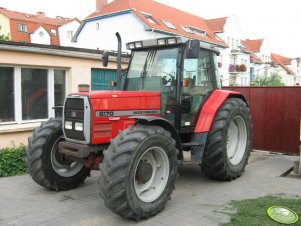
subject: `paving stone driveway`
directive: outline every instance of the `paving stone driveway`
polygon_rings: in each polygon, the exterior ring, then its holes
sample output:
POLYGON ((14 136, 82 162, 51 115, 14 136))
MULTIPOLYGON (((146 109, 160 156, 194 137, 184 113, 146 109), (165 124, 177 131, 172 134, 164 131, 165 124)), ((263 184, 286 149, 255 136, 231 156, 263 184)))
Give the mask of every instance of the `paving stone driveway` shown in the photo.
POLYGON ((138 222, 123 219, 109 211, 104 205, 102 200, 98 194, 98 185, 97 180, 100 172, 95 171, 80 188, 63 192, 57 192, 49 191, 35 184, 28 175, 0 179, 0 225, 4 226, 9 225, 27 225, 25 226, 44 225, 58 226, 65 225, 99 225, 103 226, 118 225, 184 225, 213 226, 223 222, 227 222, 229 218, 224 212, 228 202, 232 200, 237 200, 260 197, 270 194, 280 194, 297 195, 301 196, 301 177, 280 177, 278 176, 292 166, 291 157, 276 155, 271 155, 259 152, 253 152, 244 175, 236 180, 231 182, 218 182, 207 179, 200 171, 200 167, 194 164, 181 166, 179 170, 179 177, 176 188, 172 195, 171 201, 168 202, 164 210, 159 214, 151 219, 138 222))

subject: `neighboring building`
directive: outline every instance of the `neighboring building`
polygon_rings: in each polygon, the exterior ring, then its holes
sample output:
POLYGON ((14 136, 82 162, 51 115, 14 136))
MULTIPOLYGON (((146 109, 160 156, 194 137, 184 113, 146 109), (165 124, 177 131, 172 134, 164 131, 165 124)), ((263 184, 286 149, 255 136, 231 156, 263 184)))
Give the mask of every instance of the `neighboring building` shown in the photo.
POLYGON ((296 85, 296 80, 294 71, 288 66, 293 64, 292 63, 293 59, 289 58, 273 53, 271 55, 272 63, 272 65, 274 69, 274 73, 278 74, 282 79, 286 86, 292 86, 296 85))
MULTIPOLYGON (((28 137, 34 128, 47 119, 54 116, 53 106, 62 106, 66 95, 71 92, 77 92, 79 84, 90 84, 92 90, 105 89, 109 89, 109 81, 116 79, 112 75, 116 74, 116 56, 110 57, 110 62, 107 68, 103 68, 101 61, 102 51, 35 44, 0 41, 0 127, 0 149, 7 146, 18 145, 21 143, 26 144, 28 137)), ((127 64, 127 59, 123 58, 123 62, 127 64)), ((123 65, 124 69, 127 66, 123 65)))
POLYGON ((73 39, 76 47, 95 49, 117 50, 117 41, 115 33, 119 32, 122 38, 124 51, 126 50, 125 43, 132 41, 164 37, 169 36, 181 36, 200 40, 204 42, 225 48, 227 45, 223 41, 216 38, 214 33, 212 32, 204 19, 199 17, 157 2, 152 0, 116 0, 109 3, 107 0, 96 0, 97 11, 87 17, 73 39))
POLYGON ((250 58, 250 67, 249 72, 250 70, 249 78, 250 76, 250 82, 248 85, 253 82, 256 78, 258 76, 269 76, 273 73, 274 73, 273 67, 271 67, 271 51, 269 42, 267 38, 263 38, 265 39, 252 40, 248 39, 242 41, 243 50, 251 53, 250 58))
POLYGON ((226 43, 230 48, 220 48, 221 53, 219 57, 221 79, 224 86, 233 85, 239 85, 243 86, 249 84, 249 74, 250 56, 250 52, 246 51, 242 48, 241 42, 243 38, 243 35, 239 27, 237 19, 233 15, 228 17, 211 19, 206 21, 209 27, 214 33, 216 37, 226 43))
POLYGON ((17 42, 34 43, 39 44, 52 45, 71 46, 72 44, 71 40, 73 36, 81 24, 81 21, 75 18, 71 19, 60 17, 53 18, 47 17, 44 12, 39 12, 35 15, 7 10, 4 8, 0 8, 0 35, 8 35, 11 41, 17 42))

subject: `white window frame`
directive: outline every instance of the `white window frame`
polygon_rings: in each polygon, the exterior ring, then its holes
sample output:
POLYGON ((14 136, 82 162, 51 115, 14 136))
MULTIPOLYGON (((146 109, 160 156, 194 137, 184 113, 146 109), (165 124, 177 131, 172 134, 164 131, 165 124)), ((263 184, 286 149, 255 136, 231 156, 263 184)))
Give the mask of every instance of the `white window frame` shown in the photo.
POLYGON ((52 28, 51 27, 50 32, 52 36, 57 36, 57 32, 56 29, 52 28))
POLYGON ((152 19, 152 15, 147 13, 143 12, 140 11, 140 12, 149 22, 153 24, 157 24, 153 18, 152 19))
POLYGON ((48 120, 49 117, 54 117, 55 115, 55 111, 51 108, 54 107, 54 70, 64 70, 65 72, 65 96, 67 95, 68 85, 67 86, 68 80, 68 69, 66 68, 58 68, 42 67, 23 65, 25 66, 2 65, 1 63, 0 67, 9 67, 14 69, 13 77, 14 79, 14 121, 8 122, 0 122, 0 134, 2 129, 7 130, 8 128, 6 127, 2 128, 3 126, 8 125, 21 125, 25 124, 36 123, 48 120), (22 84, 21 69, 23 68, 34 69, 42 69, 47 70, 47 83, 48 95, 47 93, 48 99, 48 118, 33 120, 23 120, 22 117, 22 84))
POLYGON ((18 29, 18 32, 23 32, 27 33, 27 24, 19 24, 17 25, 18 29))
POLYGON ((194 33, 190 28, 186 26, 180 25, 181 28, 186 32, 192 34, 194 33))
POLYGON ((189 28, 197 35, 204 37, 208 36, 207 35, 206 31, 205 31, 201 29, 190 26, 189 28))
POLYGON ((72 39, 73 35, 73 30, 68 30, 67 33, 67 37, 71 39, 72 39))
POLYGON ((172 23, 167 20, 163 19, 160 20, 168 27, 168 28, 176 30, 176 28, 172 23))

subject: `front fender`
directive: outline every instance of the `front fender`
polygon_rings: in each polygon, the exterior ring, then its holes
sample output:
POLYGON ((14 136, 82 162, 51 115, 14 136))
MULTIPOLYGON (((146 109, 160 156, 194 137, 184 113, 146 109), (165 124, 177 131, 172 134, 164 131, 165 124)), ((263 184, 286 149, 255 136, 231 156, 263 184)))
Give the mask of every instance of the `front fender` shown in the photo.
POLYGON ((170 132, 172 137, 175 139, 176 143, 176 147, 178 151, 179 151, 178 156, 180 160, 183 159, 182 146, 180 138, 177 131, 176 131, 174 127, 169 121, 165 119, 160 117, 150 116, 132 116, 131 119, 135 119, 136 121, 135 125, 136 124, 153 125, 159 126, 165 129, 170 132))
POLYGON ((242 99, 248 106, 248 104, 245 97, 241 93, 232 91, 224 90, 215 90, 209 97, 204 104, 201 110, 195 129, 194 133, 202 133, 209 132, 214 119, 216 113, 221 106, 222 106, 226 99, 233 97, 242 99))

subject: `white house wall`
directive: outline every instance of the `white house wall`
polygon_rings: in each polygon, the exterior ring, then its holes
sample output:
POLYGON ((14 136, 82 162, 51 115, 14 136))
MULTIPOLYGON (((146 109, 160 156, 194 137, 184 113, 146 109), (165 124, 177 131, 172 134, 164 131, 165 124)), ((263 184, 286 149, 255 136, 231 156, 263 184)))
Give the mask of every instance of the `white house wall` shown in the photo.
POLYGON ((139 40, 149 39, 162 37, 166 35, 153 32, 149 31, 146 31, 145 27, 142 22, 140 22, 138 18, 131 13, 127 13, 122 15, 100 19, 93 21, 87 22, 81 31, 77 38, 77 42, 73 45, 80 48, 98 49, 105 50, 112 50, 116 51, 118 43, 115 35, 118 31, 121 36, 123 44, 121 50, 126 51, 125 43, 129 42, 139 40), (99 23, 99 30, 96 29, 97 23, 99 23))
POLYGON ((34 33, 30 34, 31 42, 32 43, 41 44, 50 45, 51 42, 49 33, 42 27, 42 26, 38 28, 34 33))
POLYGON ((73 35, 75 34, 78 29, 80 25, 80 23, 76 20, 69 23, 63 25, 58 28, 59 32, 60 45, 63 46, 72 46, 73 44, 71 40, 72 40, 72 37, 70 37, 69 31, 72 31, 73 35))
POLYGON ((220 48, 220 61, 218 61, 222 63, 222 67, 218 69, 222 78, 222 83, 224 87, 230 85, 230 77, 235 77, 235 85, 241 85, 245 86, 250 84, 249 68, 250 64, 250 59, 249 54, 243 53, 240 48, 241 44, 241 40, 243 39, 243 35, 241 31, 236 17, 234 16, 229 16, 226 20, 223 31, 215 34, 217 37, 221 39, 228 44, 229 48, 220 48), (238 65, 243 64, 241 63, 245 64, 248 70, 246 72, 238 73, 229 73, 229 68, 230 64, 238 65), (230 52, 233 50, 238 50, 241 54, 234 55, 230 52))
POLYGON ((11 37, 10 26, 9 18, 8 18, 5 16, 1 14, 0 15, 0 35, 9 35, 9 37, 11 37))

